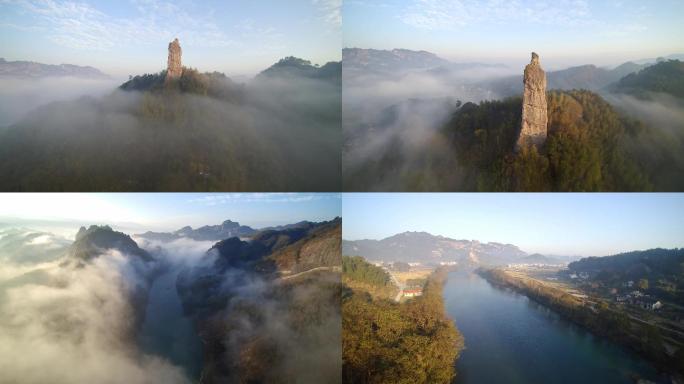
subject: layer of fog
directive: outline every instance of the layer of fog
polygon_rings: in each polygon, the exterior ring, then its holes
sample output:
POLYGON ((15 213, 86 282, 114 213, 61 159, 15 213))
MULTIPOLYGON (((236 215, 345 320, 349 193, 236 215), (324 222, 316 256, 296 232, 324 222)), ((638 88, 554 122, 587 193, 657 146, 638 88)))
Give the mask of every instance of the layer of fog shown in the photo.
MULTIPOLYGON (((430 177, 451 178, 446 184, 458 185, 460 177, 456 154, 437 132, 459 107, 456 101, 478 103, 484 100, 496 100, 523 93, 522 72, 499 67, 459 71, 419 71, 397 74, 345 72, 343 86, 343 168, 344 190, 428 190, 440 186, 429 184, 430 177), (431 171, 434 165, 452 170, 448 173, 431 171), (379 164, 380 172, 371 168, 379 164), (392 164, 390 169, 382 164, 392 164)), ((633 154, 647 159, 643 165, 662 171, 651 176, 658 189, 681 190, 684 186, 680 181, 684 175, 684 158, 681 154, 684 146, 684 103, 666 95, 651 95, 651 100, 639 100, 626 95, 612 94, 604 90, 597 92, 624 115, 637 119, 650 126, 655 134, 641 135, 627 144, 633 154)))
POLYGON ((340 305, 336 302, 337 292, 332 286, 340 286, 340 273, 325 272, 318 275, 314 283, 303 283, 285 287, 287 282, 280 280, 267 280, 239 269, 230 269, 223 275, 222 290, 230 293, 230 298, 225 308, 207 323, 222 330, 221 346, 226 349, 220 361, 213 362, 226 368, 213 377, 224 382, 247 382, 248 378, 260 382, 339 383, 342 362, 341 349, 341 320, 340 305))
MULTIPOLYGON (((154 190, 158 180, 167 180, 176 176, 165 172, 149 173, 150 166, 168 168, 171 160, 192 151, 200 158, 187 160, 216 165, 207 173, 233 173, 237 189, 264 190, 339 190, 341 161, 339 151, 341 141, 340 122, 340 87, 332 82, 313 79, 298 78, 289 80, 260 79, 247 85, 244 102, 225 100, 191 94, 180 94, 167 99, 146 99, 138 92, 111 91, 101 97, 83 97, 77 100, 50 104, 33 110, 14 128, 30 127, 42 133, 31 138, 37 143, 66 142, 79 146, 77 152, 86 160, 85 169, 90 169, 94 179, 104 177, 97 164, 107 164, 108 177, 119 177, 125 185, 127 179, 146 180, 145 190, 154 190), (207 148, 216 153, 228 153, 222 158, 209 158, 207 148), (232 170, 227 172, 226 161, 232 170)), ((52 88, 44 87, 45 94, 61 93, 62 83, 52 88)), ((20 99, 11 91, 4 91, 10 101, 20 99)), ((73 171, 68 167, 59 167, 66 175, 73 171)), ((71 87, 78 88, 81 83, 73 83, 71 87)))
POLYGON ((0 370, 3 381, 21 383, 153 383, 157 382, 176 383, 189 382, 181 369, 163 358, 141 352, 137 346, 135 337, 140 319, 137 304, 142 302, 158 263, 148 264, 110 249, 79 268, 63 259, 29 265, 23 263, 21 274, 7 274, 18 265, 7 261, 0 264, 0 318, 0 370))
POLYGON ((169 242, 152 241, 139 237, 133 237, 139 246, 149 252, 154 257, 162 263, 161 271, 150 286, 148 302, 143 323, 141 324, 139 337, 140 347, 144 352, 161 356, 167 359, 172 363, 182 367, 188 377, 195 379, 199 377, 202 369, 202 343, 199 337, 192 318, 184 314, 182 304, 177 292, 176 283, 179 272, 187 266, 196 266, 206 260, 204 256, 209 248, 213 245, 213 241, 197 241, 186 238, 182 238, 169 242))
POLYGON ((639 133, 627 143, 628 149, 639 156, 648 168, 655 171, 649 175, 659 191, 679 191, 684 190, 684 131, 684 101, 667 94, 657 93, 647 93, 649 100, 640 99, 624 94, 602 94, 607 101, 618 109, 621 114, 638 120, 646 124, 648 129, 639 133))
POLYGON ((452 168, 454 172, 448 177, 459 178, 455 155, 437 132, 458 108, 462 103, 504 98, 508 95, 498 93, 488 86, 488 80, 505 78, 515 73, 507 67, 485 67, 458 70, 427 71, 411 72, 400 75, 344 73, 343 82, 343 174, 345 190, 403 190, 407 188, 406 180, 420 178, 422 184, 408 187, 412 189, 429 189, 437 187, 430 184, 425 155, 443 159, 442 163, 452 168), (377 174, 370 180, 360 180, 357 173, 364 172, 369 161, 376 161, 386 154, 396 159, 399 165, 385 174, 377 174))
MULTIPOLYGON (((178 273, 186 268, 212 273, 217 252, 207 252, 214 242, 182 238, 167 242, 153 241, 140 237, 133 237, 139 246, 151 254, 155 260, 150 262, 112 250, 104 250, 90 261, 76 262, 68 256, 68 248, 73 240, 50 233, 4 226, 0 231, 0 368, 3 380, 25 383, 188 383, 197 380, 203 366, 203 346, 195 320, 185 313, 176 288, 178 273)), ((319 284, 330 285, 339 284, 339 274, 323 273, 316 284, 299 284, 287 289, 284 281, 267 279, 243 269, 233 269, 224 275, 223 289, 231 292, 231 298, 221 312, 222 343, 230 357, 241 356, 245 343, 267 341, 267 346, 277 346, 278 359, 265 373, 273 378, 290 378, 303 382, 338 382, 341 357, 339 305, 324 304, 333 291, 321 290, 319 284), (306 329, 297 328, 300 315, 295 308, 305 309, 322 320, 306 324, 306 329), (287 320, 296 317, 294 325, 287 320)), ((211 302, 216 298, 209 296, 200 299, 211 302)), ((257 352, 258 359, 269 361, 257 352)))
POLYGON ((16 123, 38 107, 56 101, 63 101, 75 99, 84 96, 99 96, 107 94, 120 83, 113 79, 88 79, 64 76, 66 77, 26 78, 0 77, 0 127, 16 123))

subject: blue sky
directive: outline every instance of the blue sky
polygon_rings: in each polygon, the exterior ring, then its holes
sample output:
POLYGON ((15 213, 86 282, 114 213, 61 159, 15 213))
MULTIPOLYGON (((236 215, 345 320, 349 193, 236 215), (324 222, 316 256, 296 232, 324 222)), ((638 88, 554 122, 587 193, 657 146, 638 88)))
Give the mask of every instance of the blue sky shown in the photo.
POLYGON ((61 0, 0 0, 0 56, 10 60, 27 60, 53 64, 65 63, 94 66, 116 76, 158 71, 166 67, 168 43, 178 36, 183 50, 183 61, 185 65, 208 71, 218 70, 231 75, 250 75, 266 68, 282 57, 293 55, 321 64, 340 59, 341 25, 341 0, 257 0, 253 1, 187 0, 168 1, 164 0, 79 1, 61 0))
POLYGON ((163 231, 174 230, 186 225, 197 226, 218 224, 228 219, 257 228, 298 222, 303 220, 316 221, 329 220, 341 215, 341 203, 340 194, 302 194, 280 193, 225 194, 163 193, 154 194, 118 193, 91 193, 77 194, 69 193, 47 194, 17 193, 3 194, 0 200, 0 223, 29 227, 33 229, 55 230, 55 228, 67 228, 67 233, 73 232, 78 225, 107 224, 127 232, 133 232, 150 230, 163 231))
POLYGON ((610 194, 606 193, 578 194, 555 193, 551 194, 497 194, 475 193, 409 194, 396 193, 392 194, 343 194, 343 238, 348 240, 369 239, 380 239, 406 231, 424 231, 457 239, 492 241, 515 244, 525 251, 559 255, 601 256, 625 251, 661 247, 684 247, 684 194, 610 194))
POLYGON ((535 51, 541 54, 542 64, 547 63, 550 68, 589 63, 600 65, 618 64, 627 60, 634 60, 684 52, 684 22, 684 0, 643 1, 639 0, 448 0, 346 0, 343 6, 343 46, 382 49, 402 48, 431 51, 451 60, 473 60, 522 63, 529 60, 529 52, 535 51))

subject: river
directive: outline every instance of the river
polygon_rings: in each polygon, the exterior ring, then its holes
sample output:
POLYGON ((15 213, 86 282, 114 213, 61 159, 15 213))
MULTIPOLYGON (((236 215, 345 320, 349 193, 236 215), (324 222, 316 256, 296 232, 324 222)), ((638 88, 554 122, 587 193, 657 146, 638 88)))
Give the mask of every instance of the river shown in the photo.
POLYGON ((594 336, 587 331, 561 318, 555 313, 519 294, 512 291, 495 287, 475 273, 459 271, 450 273, 444 292, 446 310, 464 336, 466 347, 456 364, 457 376, 455 384, 488 383, 603 383, 634 383, 634 376, 657 382, 668 382, 652 366, 614 344, 594 336))
POLYGON ((199 378, 202 364, 202 344, 194 329, 191 319, 183 315, 181 303, 175 285, 178 272, 177 268, 172 268, 154 280, 149 295, 145 319, 142 326, 140 336, 140 343, 143 350, 148 353, 157 355, 184 369, 187 376, 194 381, 199 378))

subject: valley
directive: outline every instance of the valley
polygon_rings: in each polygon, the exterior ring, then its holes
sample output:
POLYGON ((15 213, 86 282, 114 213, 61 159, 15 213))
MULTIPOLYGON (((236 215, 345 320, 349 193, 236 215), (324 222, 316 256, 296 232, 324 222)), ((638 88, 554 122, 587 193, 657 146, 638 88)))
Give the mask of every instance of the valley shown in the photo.
MULTIPOLYGON (((501 374, 509 378, 506 382, 539 382, 558 373, 547 370, 552 366, 564 373, 559 382, 586 382, 629 383, 635 382, 682 383, 681 361, 684 354, 684 314, 681 297, 683 255, 681 249, 656 249, 623 253, 611 256, 582 258, 528 254, 514 245, 457 240, 424 232, 406 232, 378 240, 343 241, 343 255, 359 255, 344 258, 343 281, 351 290, 348 300, 365 294, 368 305, 382 307, 391 304, 403 306, 422 300, 426 287, 436 275, 445 274, 444 296, 446 312, 462 335, 466 347, 455 362, 457 383, 501 382, 501 374), (505 373, 487 370, 495 362, 505 373), (526 369, 533 361, 538 368, 533 370, 526 369)), ((346 353, 345 362, 357 358, 346 353)))

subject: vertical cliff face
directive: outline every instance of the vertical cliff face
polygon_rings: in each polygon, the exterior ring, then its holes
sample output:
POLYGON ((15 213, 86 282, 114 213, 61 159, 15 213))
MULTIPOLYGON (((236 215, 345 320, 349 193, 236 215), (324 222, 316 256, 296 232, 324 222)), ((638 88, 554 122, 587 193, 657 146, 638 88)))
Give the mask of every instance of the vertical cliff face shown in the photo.
POLYGON ((182 50, 179 43, 177 37, 173 42, 169 43, 168 51, 168 55, 167 80, 180 77, 182 72, 182 66, 181 62, 182 50))
POLYGON ((526 146, 543 144, 547 136, 547 112, 546 89, 546 78, 545 73, 541 67, 539 61, 539 56, 533 52, 531 62, 525 67, 524 74, 524 86, 522 118, 522 124, 520 134, 517 142, 516 149, 526 146))

